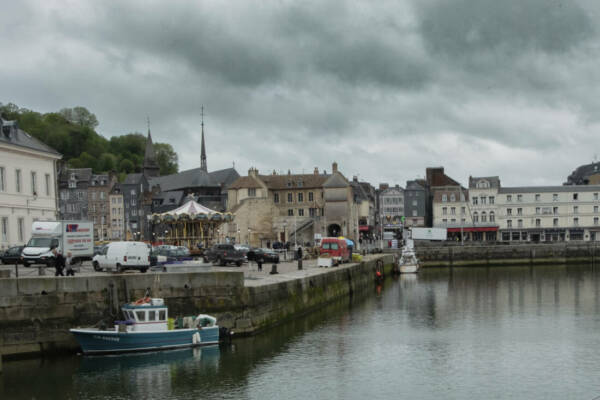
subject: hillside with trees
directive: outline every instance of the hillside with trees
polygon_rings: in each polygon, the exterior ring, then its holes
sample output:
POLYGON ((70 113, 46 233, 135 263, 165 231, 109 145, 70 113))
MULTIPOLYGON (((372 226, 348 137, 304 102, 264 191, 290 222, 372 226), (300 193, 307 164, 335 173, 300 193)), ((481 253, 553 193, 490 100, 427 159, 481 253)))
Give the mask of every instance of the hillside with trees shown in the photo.
MULTIPOLYGON (((96 116, 84 107, 66 108, 56 112, 42 114, 25 108, 21 108, 11 103, 4 105, 0 102, 0 114, 4 120, 17 120, 21 129, 55 149, 63 155, 63 160, 67 162, 69 167, 76 168, 92 168, 95 173, 116 172, 121 178, 128 173, 141 171, 145 152, 146 136, 140 133, 130 133, 108 139, 94 131, 98 124, 96 116)), ((178 172, 178 157, 171 145, 167 143, 154 143, 157 161, 160 167, 160 175, 166 175, 178 172)))

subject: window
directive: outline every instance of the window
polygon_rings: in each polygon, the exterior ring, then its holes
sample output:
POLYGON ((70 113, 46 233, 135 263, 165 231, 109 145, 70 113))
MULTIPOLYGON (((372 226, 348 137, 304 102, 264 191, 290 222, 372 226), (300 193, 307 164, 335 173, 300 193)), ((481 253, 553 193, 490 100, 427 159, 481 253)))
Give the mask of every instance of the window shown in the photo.
POLYGON ((91 198, 91 200, 95 201, 96 199, 96 192, 91 192, 90 196, 91 198))
POLYGON ((138 201, 134 198, 132 198, 130 202, 130 203, 132 206, 136 206, 137 202, 138 201))
POLYGON ((507 228, 512 228, 512 220, 507 220, 507 228))
POLYGON ((82 191, 78 191, 77 194, 77 199, 79 200, 83 200, 84 196, 84 192, 82 191))
POLYGON ((487 198, 483 196, 481 196, 480 201, 481 204, 484 205, 486 204, 486 200, 487 198))
MULTIPOLYGON (((517 200, 518 202, 522 202, 523 198, 522 194, 518 194, 517 196, 517 200)), ((535 195, 538 196, 540 195, 535 195)))
POLYGON ((447 215, 447 207, 443 207, 442 210, 442 215, 447 215))
POLYGON ((146 315, 145 311, 136 311, 136 316, 138 321, 142 322, 146 321, 146 315))
POLYGON ((517 208, 517 215, 522 215, 522 208, 517 208))
POLYGON ((18 233, 18 240, 19 242, 23 242, 24 240, 24 219, 23 217, 19 217, 17 221, 18 233))
POLYGON ((598 225, 599 219, 598 217, 594 217, 593 221, 594 223, 594 225, 598 225))
POLYGON ((512 215, 512 210, 511 208, 507 208, 506 211, 508 216, 512 215))
POLYGON ((131 196, 135 196, 136 194, 136 193, 135 189, 131 189, 130 194, 131 196))
POLYGON ((148 312, 148 321, 155 321, 156 319, 156 311, 152 310, 148 312))
POLYGON ((288 193, 287 199, 288 203, 292 203, 293 201, 293 195, 292 193, 288 193))
POLYGON ((131 211, 131 215, 133 216, 137 216, 137 210, 136 208, 132 208, 131 211))
POLYGON ((313 192, 309 192, 308 195, 308 200, 309 202, 313 202, 314 200, 314 196, 313 192))
POLYGON ((461 207, 461 215, 464 215, 466 212, 466 207, 461 207))
POLYGON ((451 224, 456 224, 456 219, 452 218, 454 219, 451 219, 451 224))
POLYGON ((5 169, 4 167, 0 167, 0 191, 5 191, 5 169))
POLYGON ((593 195, 593 199, 596 200, 598 200, 598 193, 594 193, 593 195))
POLYGON ((274 203, 279 203, 279 195, 278 193, 274 193, 274 203))
POLYGON ((512 202, 512 195, 507 195, 507 202, 512 202))
POLYGON ((448 195, 444 194, 442 196, 442 202, 447 202, 447 196, 448 195))
POLYGON ((495 204, 495 197, 493 196, 489 196, 489 204, 491 205, 495 204))
POLYGON ((481 215, 481 222, 487 222, 487 215, 485 211, 483 211, 481 215))
POLYGON ((558 214, 558 207, 553 207, 553 213, 554 215, 558 214))
POLYGON ((478 199, 477 197, 473 197, 472 199, 472 203, 473 205, 477 205, 478 203, 478 199))
POLYGON ((490 211, 489 216, 489 221, 491 222, 495 222, 495 213, 492 211, 490 211))
POLYGON ((166 310, 159 310, 159 314, 158 319, 160 321, 165 321, 166 319, 166 310))
POLYGON ((297 197, 298 199, 299 204, 301 202, 303 202, 303 193, 298 193, 297 197))
POLYGON ((539 194, 535 194, 535 201, 538 202, 541 200, 541 195, 539 194))
POLYGON ((412 210, 412 216, 417 216, 417 210, 412 210))
POLYGON ((475 223, 479 221, 479 217, 477 212, 474 212, 473 215, 473 222, 475 222, 475 223))
POLYGON ((305 209, 302 208, 298 209, 298 216, 304 216, 304 210, 305 209))
POLYGON ((447 219, 443 219, 442 221, 444 225, 447 225, 447 219))
POLYGON ((288 216, 293 216, 294 214, 294 210, 292 209, 288 209, 288 216))
POLYGON ((559 225, 559 220, 558 218, 554 218, 553 221, 553 226, 556 227, 559 225))
POLYGON ((256 197, 256 188, 249 188, 248 191, 248 197, 256 197))
POLYGON ((594 206, 594 210, 593 208, 594 212, 594 213, 598 213, 598 206, 594 206))
POLYGON ((553 201, 558 201, 558 194, 553 194, 553 201))
POLYGON ((578 193, 573 193, 573 200, 577 201, 578 199, 578 193))
POLYGON ((523 220, 521 219, 520 218, 517 222, 517 224, 518 228, 522 228, 523 226, 523 220))
POLYGON ((536 207, 535 210, 535 214, 539 214, 538 215, 541 213, 541 209, 540 207, 536 207))
POLYGON ((456 209, 455 207, 451 207, 451 214, 454 215, 456 214, 456 209))
POLYGON ((2 217, 1 222, 1 235, 0 240, 1 238, 2 242, 8 242, 8 217, 2 217))
POLYGON ((15 172, 15 177, 16 191, 17 193, 21 193, 21 170, 19 169, 18 168, 15 172))
POLYGON ((50 190, 50 174, 45 174, 45 190, 46 196, 50 196, 51 191, 50 190))
POLYGON ((309 216, 311 217, 315 217, 316 215, 316 209, 314 208, 309 208, 309 216))
POLYGON ((579 226, 579 220, 578 218, 574 218, 573 221, 574 226, 579 226))
POLYGON ((535 225, 536 227, 540 227, 541 225, 541 221, 540 219, 536 219, 535 221, 535 225))
POLYGON ((71 188, 76 188, 76 181, 73 176, 73 174, 70 180, 69 179, 68 187, 71 188))
POLYGON ((451 202, 455 202, 456 200, 456 198, 454 194, 451 194, 450 199, 451 202))
POLYGON ((412 202, 412 206, 417 206, 417 200, 413 200, 412 202))
POLYGON ((32 171, 31 174, 31 191, 32 195, 37 195, 37 176, 36 172, 32 171))
POLYGON ((105 194, 104 192, 100 192, 99 194, 100 196, 100 200, 104 200, 105 198, 105 194))
POLYGON ((573 208, 573 212, 574 214, 578 214, 578 206, 574 206, 573 208))

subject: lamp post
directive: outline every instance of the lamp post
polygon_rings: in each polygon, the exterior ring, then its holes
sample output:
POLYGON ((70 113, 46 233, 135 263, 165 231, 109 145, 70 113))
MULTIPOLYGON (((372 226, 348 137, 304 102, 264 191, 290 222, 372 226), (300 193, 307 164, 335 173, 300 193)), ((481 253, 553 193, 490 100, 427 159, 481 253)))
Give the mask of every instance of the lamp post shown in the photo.
POLYGON ((238 234, 238 244, 241 243, 240 229, 238 228, 237 232, 238 234))
POLYGON ((250 246, 251 240, 251 228, 246 229, 248 230, 247 241, 248 246, 250 246))
POLYGON ((284 234, 283 248, 284 252, 284 259, 287 260, 287 250, 286 245, 287 241, 286 232, 286 227, 287 223, 285 220, 283 224, 284 234))

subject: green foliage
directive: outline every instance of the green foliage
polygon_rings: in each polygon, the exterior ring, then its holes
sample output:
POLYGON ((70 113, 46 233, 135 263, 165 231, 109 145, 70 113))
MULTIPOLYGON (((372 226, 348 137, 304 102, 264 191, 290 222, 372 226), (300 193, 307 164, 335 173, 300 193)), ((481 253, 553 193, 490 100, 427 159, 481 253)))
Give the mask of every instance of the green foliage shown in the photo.
POLYGON ((167 143, 156 143, 154 146, 156 156, 156 160, 160 168, 160 175, 166 175, 173 174, 178 172, 178 157, 176 153, 171 145, 167 143))
MULTIPOLYGON (((4 104, 0 103, 0 115, 7 120, 17 120, 20 128, 39 140, 54 148, 63 155, 63 159, 73 168, 93 168, 95 173, 106 172, 117 172, 122 181, 126 173, 141 172, 145 151, 146 137, 139 133, 130 133, 108 139, 98 134, 95 130, 98 124, 96 116, 84 107, 65 108, 57 112, 43 114, 20 107, 12 103, 4 104)), ((158 164, 162 175, 178 172, 178 157, 170 144, 155 143, 154 145, 158 164)))

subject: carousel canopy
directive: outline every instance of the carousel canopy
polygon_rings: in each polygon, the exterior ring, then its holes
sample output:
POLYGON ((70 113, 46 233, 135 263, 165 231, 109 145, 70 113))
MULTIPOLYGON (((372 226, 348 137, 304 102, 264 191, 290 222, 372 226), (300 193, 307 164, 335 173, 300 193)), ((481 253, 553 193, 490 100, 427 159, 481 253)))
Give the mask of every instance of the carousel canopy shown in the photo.
POLYGON ((216 217, 221 217, 223 214, 208 208, 191 199, 183 205, 175 209, 168 211, 164 213, 153 215, 156 217, 169 219, 170 218, 176 219, 189 217, 190 218, 204 219, 201 217, 205 216, 207 220, 208 219, 213 219, 216 217))

